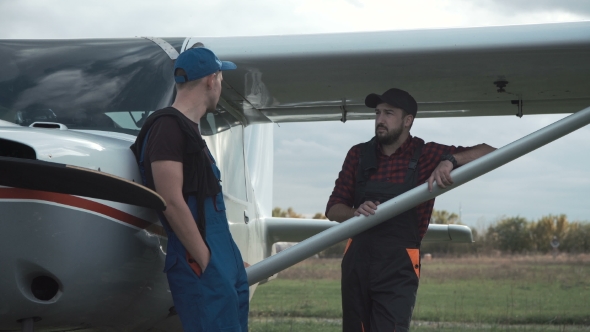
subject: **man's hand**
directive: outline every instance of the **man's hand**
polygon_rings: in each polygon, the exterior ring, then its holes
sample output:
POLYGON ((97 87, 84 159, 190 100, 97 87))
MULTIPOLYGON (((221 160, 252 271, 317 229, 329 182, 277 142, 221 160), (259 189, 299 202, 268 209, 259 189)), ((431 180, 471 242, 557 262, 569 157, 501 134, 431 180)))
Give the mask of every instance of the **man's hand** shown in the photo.
POLYGON ((428 188, 429 192, 432 192, 433 182, 436 181, 437 185, 442 188, 446 188, 446 185, 451 185, 453 182, 450 173, 453 169, 453 162, 446 160, 442 160, 439 164, 428 179, 428 188))
POLYGON ((182 192, 183 176, 183 164, 180 162, 167 160, 157 161, 151 163, 156 192, 162 196, 167 204, 167 209, 163 212, 172 229, 183 245, 199 266, 204 273, 210 261, 210 253, 208 248, 198 229, 192 214, 184 199, 182 192))
POLYGON ((361 214, 365 216, 374 215, 378 205, 381 203, 377 201, 375 202, 369 201, 365 201, 367 202, 362 203, 354 213, 355 216, 360 216, 361 214))
MULTIPOLYGON (((447 185, 451 185, 453 182, 450 173, 453 169, 453 162, 446 160, 442 160, 428 179, 428 191, 432 193, 433 181, 436 181, 438 186, 445 189, 447 185)), ((453 154, 458 166, 464 165, 485 155, 495 150, 495 148, 485 144, 479 144, 459 153, 453 153, 453 154)))

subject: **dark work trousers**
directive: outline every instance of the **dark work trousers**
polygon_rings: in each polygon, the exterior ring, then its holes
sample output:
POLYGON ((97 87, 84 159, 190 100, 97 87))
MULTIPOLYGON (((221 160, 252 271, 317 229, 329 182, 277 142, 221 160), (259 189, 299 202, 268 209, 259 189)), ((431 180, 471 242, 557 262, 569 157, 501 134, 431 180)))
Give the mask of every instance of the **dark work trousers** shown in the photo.
POLYGON ((353 238, 342 262, 342 281, 343 331, 347 332, 408 331, 415 302, 419 279, 420 263, 419 249, 412 245, 405 246, 395 240, 390 242, 381 240, 353 238))
MULTIPOLYGON (((352 238, 349 242, 342 263, 342 275, 341 284, 343 315, 343 332, 399 332, 408 331, 416 298, 420 271, 420 244, 418 219, 415 207, 352 238)), ((416 186, 416 165, 421 153, 421 146, 414 153, 413 162, 410 163, 404 182, 400 184, 370 181, 364 182, 358 190, 362 190, 361 201, 378 201, 382 203, 411 189, 416 186)))

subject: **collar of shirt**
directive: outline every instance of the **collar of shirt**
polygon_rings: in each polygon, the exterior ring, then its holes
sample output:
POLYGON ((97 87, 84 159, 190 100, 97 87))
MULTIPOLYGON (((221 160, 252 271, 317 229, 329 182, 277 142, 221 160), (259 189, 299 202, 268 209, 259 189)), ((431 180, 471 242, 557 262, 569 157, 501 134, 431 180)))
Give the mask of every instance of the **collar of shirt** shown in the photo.
POLYGON ((387 156, 382 152, 381 145, 377 140, 377 144, 378 156, 380 158, 392 158, 397 157, 403 154, 412 154, 413 152, 412 144, 413 142, 413 136, 409 135, 404 143, 390 156, 387 156))

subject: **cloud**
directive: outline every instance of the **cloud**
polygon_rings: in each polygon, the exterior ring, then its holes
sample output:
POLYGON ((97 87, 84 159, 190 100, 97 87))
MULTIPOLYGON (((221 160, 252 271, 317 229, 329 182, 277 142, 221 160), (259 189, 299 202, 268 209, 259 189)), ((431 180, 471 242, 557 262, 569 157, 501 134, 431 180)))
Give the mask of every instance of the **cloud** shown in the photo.
POLYGON ((0 38, 103 38, 149 36, 163 37, 292 34, 408 29, 439 27, 495 25, 581 20, 590 18, 590 5, 585 1, 564 1, 542 0, 538 1, 448 0, 387 1, 375 0, 296 0, 208 1, 173 0, 169 1, 143 0, 118 1, 114 0, 22 0, 18 1, 0 1, 0 38))
POLYGON ((164 2, 151 0, 147 1, 132 0, 126 1, 101 0, 75 1, 71 0, 55 1, 24 0, 19 2, 5 1, 0 4, 0 38, 105 38, 147 36, 170 37, 199 36, 227 36, 322 32, 321 21, 312 22, 297 13, 297 2, 293 0, 280 1, 280 5, 270 1, 255 0, 246 2, 240 1, 219 1, 205 2, 172 0, 164 2))
POLYGON ((534 1, 524 0, 513 0, 509 1, 497 0, 472 0, 472 5, 497 12, 505 12, 510 15, 515 15, 523 13, 536 13, 541 12, 568 13, 576 15, 590 15, 590 2, 583 0, 571 0, 567 1, 559 0, 538 0, 534 1))

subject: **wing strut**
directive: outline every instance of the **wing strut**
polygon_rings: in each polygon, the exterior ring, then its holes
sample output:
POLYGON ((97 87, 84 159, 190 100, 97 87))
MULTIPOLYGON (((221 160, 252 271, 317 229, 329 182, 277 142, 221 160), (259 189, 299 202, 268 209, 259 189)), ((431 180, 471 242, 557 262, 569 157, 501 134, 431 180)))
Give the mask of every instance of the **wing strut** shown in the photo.
POLYGON ((426 184, 421 185, 380 205, 376 214, 368 217, 361 216, 352 218, 305 240, 296 245, 247 268, 249 284, 252 285, 273 275, 341 241, 351 237, 409 209, 420 203, 433 198, 497 168, 590 123, 590 106, 561 120, 526 136, 453 171, 452 175, 454 184, 443 189, 435 186, 432 193, 428 192, 426 184))

